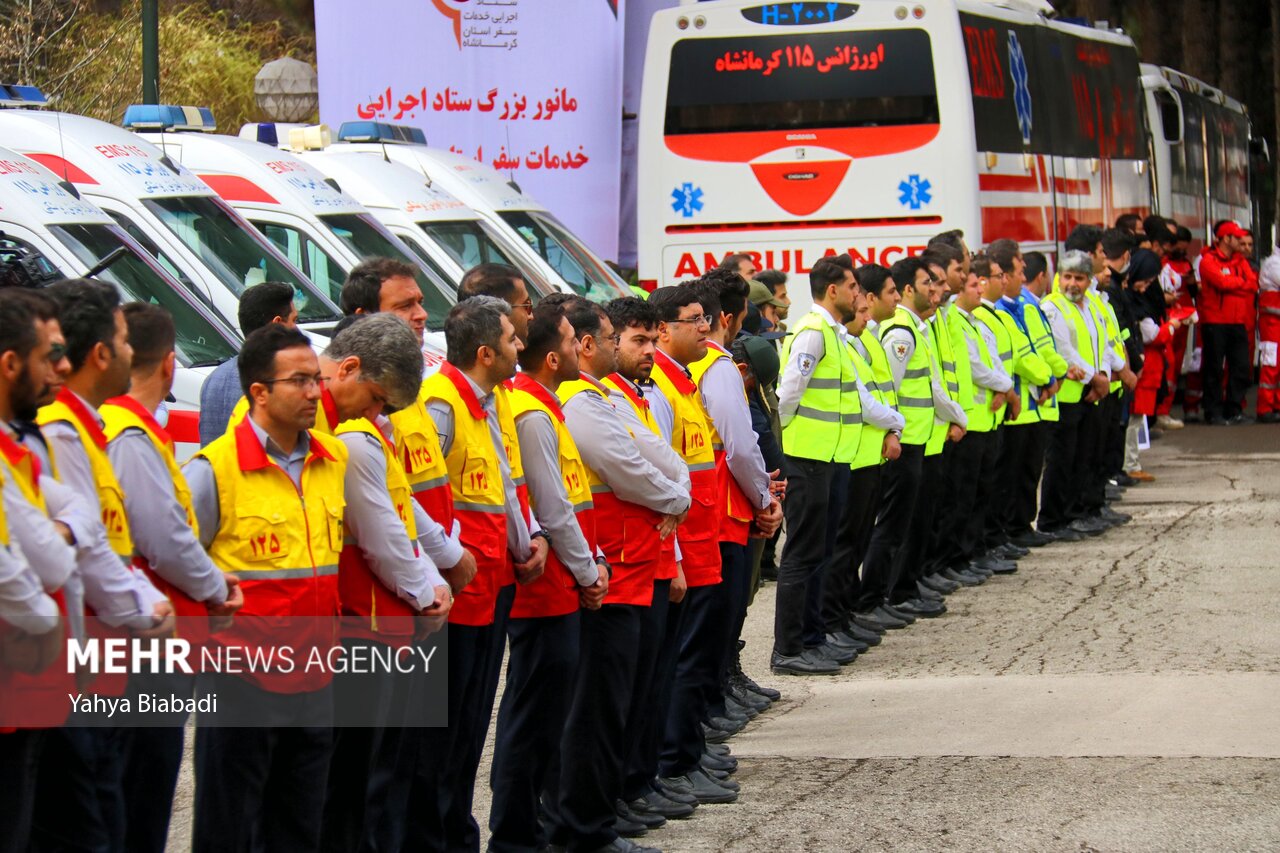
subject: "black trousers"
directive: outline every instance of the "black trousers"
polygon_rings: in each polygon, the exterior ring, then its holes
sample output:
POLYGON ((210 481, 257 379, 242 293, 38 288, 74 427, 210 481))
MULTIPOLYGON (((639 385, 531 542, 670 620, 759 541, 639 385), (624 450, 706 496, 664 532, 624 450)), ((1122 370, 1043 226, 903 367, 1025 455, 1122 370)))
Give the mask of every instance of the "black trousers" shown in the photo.
POLYGON ((36 853, 71 851, 114 853, 124 850, 126 811, 123 782, 130 732, 126 729, 102 726, 77 726, 74 712, 65 727, 49 730, 40 759, 35 801, 35 810, 30 849, 36 853))
POLYGON ((977 555, 978 544, 974 522, 980 490, 982 461, 990 443, 990 433, 970 431, 955 445, 945 466, 952 491, 947 501, 942 524, 945 532, 940 543, 939 560, 942 566, 957 570, 965 568, 977 555))
POLYGON ((1000 463, 1004 426, 983 435, 987 437, 982 447, 982 456, 979 468, 979 491, 974 515, 970 517, 975 525, 975 558, 1004 543, 1005 539, 1002 527, 994 517, 995 507, 1006 479, 1000 463))
MULTIPOLYGON (((510 649, 505 685, 498 713, 490 781, 493 797, 489 820, 491 835, 489 849, 497 851, 537 851, 548 844, 538 820, 540 798, 554 767, 574 694, 575 675, 579 672, 580 635, 585 634, 579 612, 553 617, 508 619, 507 627, 510 649)), ((584 645, 590 640, 585 636, 580 637, 584 645)))
POLYGON ((730 620, 723 646, 723 655, 719 676, 722 688, 712 709, 713 716, 724 715, 724 691, 727 687, 728 676, 738 658, 738 645, 745 622, 751 593, 752 571, 749 556, 749 545, 721 542, 720 547, 722 559, 722 581, 726 586, 730 620))
POLYGON ((196 728, 194 822, 192 846, 194 853, 222 853, 226 851, 313 851, 319 848, 326 786, 333 744, 333 705, 332 686, 302 694, 272 694, 232 675, 202 674, 197 677, 197 693, 217 693, 220 707, 252 707, 265 718, 279 718, 281 725, 254 728, 240 727, 200 726, 196 728), (313 723, 305 726, 287 724, 300 721, 313 723))
MULTIPOLYGON (((404 757, 418 752, 425 715, 423 687, 415 682, 426 676, 371 668, 370 672, 343 672, 334 676, 334 746, 329 775, 321 849, 329 853, 359 850, 399 850, 407 834, 407 805, 413 778, 412 765, 404 757)), ((391 643, 359 638, 346 638, 341 642, 349 654, 364 648, 388 655, 397 647, 391 643)))
POLYGON ((630 748, 625 767, 624 798, 630 800, 647 794, 659 773, 660 757, 678 652, 678 640, 684 616, 684 602, 672 603, 668 600, 672 580, 655 581, 653 604, 647 629, 642 623, 641 644, 649 631, 657 647, 653 651, 653 670, 646 681, 642 665, 638 664, 636 685, 627 729, 630 748))
MULTIPOLYGON (((824 562, 807 584, 803 633, 804 648, 816 648, 824 643, 827 631, 824 610, 827 586, 832 583, 841 583, 830 576, 837 570, 834 565, 834 554, 838 537, 840 523, 848 497, 849 481, 852 472, 847 465, 835 465, 832 470, 827 508, 827 519, 824 531, 824 562)), ((852 571, 856 577, 857 566, 852 571)))
POLYGON ((1081 435, 1078 447, 1078 455, 1082 462, 1082 485, 1072 517, 1096 515, 1104 505, 1106 484, 1110 475, 1106 469, 1106 440, 1111 410, 1106 402, 1112 395, 1105 399, 1085 408, 1080 425, 1081 435))
POLYGON ((860 569, 870 538, 880 497, 882 464, 874 464, 850 471, 838 521, 835 526, 836 536, 831 558, 824 569, 822 613, 825 631, 832 633, 846 629, 850 615, 856 608, 861 590, 860 569))
POLYGON ((604 605, 599 611, 582 611, 582 655, 559 750, 559 770, 544 801, 555 803, 553 841, 574 850, 590 850, 610 844, 617 838, 615 802, 622 797, 624 784, 624 763, 627 752, 624 737, 632 704, 644 608, 636 605, 604 605))
POLYGON ((1250 380, 1251 355, 1246 327, 1242 324, 1201 323, 1199 327, 1203 343, 1202 361, 1203 407, 1206 418, 1219 417, 1231 418, 1243 412, 1244 399, 1250 380), (1224 390, 1224 362, 1226 367, 1226 381, 1224 390))
POLYGON ((885 463, 882 475, 882 497, 863 564, 862 587, 856 611, 863 612, 878 607, 887 600, 897 581, 895 574, 896 561, 913 514, 920 488, 924 451, 924 445, 903 444, 900 458, 885 463))
POLYGON ((946 568, 945 556, 949 546, 949 526, 952 522, 957 486, 955 480, 957 442, 945 442, 941 456, 941 465, 937 473, 939 491, 935 497, 934 514, 935 521, 930 533, 922 575, 934 574, 946 568))
POLYGON ((697 767, 705 747, 702 724, 712 703, 720 691, 719 671, 723 655, 722 645, 727 634, 729 617, 727 606, 728 592, 725 583, 689 588, 683 603, 684 614, 679 634, 676 666, 670 701, 666 711, 666 725, 660 761, 660 772, 663 777, 683 776, 697 767))
POLYGON ((6 794, 0 797, 0 853, 27 853, 31 835, 40 760, 47 730, 18 730, 0 735, 0 781, 6 794))
MULTIPOLYGON (((133 853, 165 853, 173 799, 182 761, 186 712, 172 714, 168 726, 128 729, 123 785, 125 801, 125 849, 133 853)), ((194 693, 195 676, 181 673, 141 673, 130 676, 128 688, 132 698, 142 693, 171 694, 188 697, 194 693)))
POLYGON ((1126 431, 1131 400, 1131 395, 1123 389, 1109 395, 1102 403, 1105 421, 1103 443, 1103 475, 1108 480, 1123 471, 1125 450, 1126 431))
POLYGON ((1050 427, 1045 456, 1045 463, 1038 520, 1038 527, 1045 531, 1056 531, 1073 521, 1085 479, 1083 468, 1086 457, 1081 451, 1086 410, 1093 408, 1092 404, 1081 402, 1070 403, 1059 402, 1059 421, 1050 427))
POLYGON ((901 603, 920 595, 916 584, 926 574, 926 563, 930 543, 935 530, 939 525, 937 516, 939 507, 946 498, 943 474, 943 458, 940 453, 930 456, 923 456, 921 464, 921 482, 915 507, 912 514, 908 535, 899 550, 895 568, 895 585, 890 591, 890 603, 901 603))
POLYGON ((1052 421, 1005 427, 1003 453, 1006 480, 999 494, 1003 501, 996 502, 1008 535, 1016 535, 1030 532, 1036 516, 1038 490, 1044 465, 1046 447, 1052 421))
POLYGON ((783 503, 787 526, 787 537, 779 566, 775 606, 774 653, 783 656, 797 656, 804 650, 804 631, 809 585, 820 572, 827 557, 825 552, 831 482, 837 463, 813 460, 786 455, 784 468, 788 483, 787 499, 783 503))
MULTIPOLYGON (((476 725, 487 683, 489 654, 492 647, 493 626, 469 626, 452 624, 447 627, 448 635, 447 674, 447 726, 420 730, 418 740, 418 754, 413 763, 413 777, 408 800, 408 830, 403 853, 413 853, 463 848, 464 820, 455 821, 454 826, 459 835, 446 837, 446 820, 455 797, 454 791, 465 784, 467 790, 461 796, 469 804, 475 780, 475 769, 466 781, 461 756, 470 751, 469 726, 476 725)), ((482 724, 487 731, 489 721, 487 715, 482 724)))

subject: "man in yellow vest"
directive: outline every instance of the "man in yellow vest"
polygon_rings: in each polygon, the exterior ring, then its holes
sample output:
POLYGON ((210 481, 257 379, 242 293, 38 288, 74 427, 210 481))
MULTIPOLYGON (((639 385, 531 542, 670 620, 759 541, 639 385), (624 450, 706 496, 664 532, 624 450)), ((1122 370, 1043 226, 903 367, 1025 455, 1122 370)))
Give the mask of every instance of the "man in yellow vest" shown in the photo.
MULTIPOLYGON (((895 262, 889 271, 903 297, 898 316, 907 311, 920 320, 919 337, 927 347, 930 368, 929 383, 933 406, 933 420, 921 460, 920 484, 908 529, 893 568, 895 580, 889 591, 889 602, 894 610, 916 617, 934 617, 944 612, 943 593, 923 581, 931 570, 931 548, 935 535, 939 508, 948 500, 943 455, 948 439, 962 437, 967 426, 967 416, 957 399, 959 395, 954 372, 954 356, 949 345, 943 344, 932 321, 941 303, 941 285, 935 285, 928 268, 920 258, 908 257, 895 262)), ((900 327, 885 333, 894 346, 905 345, 909 352, 918 344, 900 327)), ((899 363, 895 353, 888 357, 891 370, 899 363)))
MULTIPOLYGON (((68 584, 68 605, 73 626, 83 616, 82 639, 126 636, 157 637, 171 633, 174 623, 172 605, 143 574, 132 569, 133 548, 121 488, 106 451, 107 441, 99 409, 107 399, 123 393, 129 386, 132 352, 118 291, 110 285, 90 280, 67 280, 46 290, 56 303, 71 370, 55 400, 41 409, 37 418, 49 450, 43 465, 84 502, 94 520, 88 543, 77 533, 79 582, 68 584)), ((61 729, 47 744, 41 762, 51 770, 42 774, 35 821, 36 845, 80 844, 103 833, 116 838, 121 830, 124 810, 122 782, 128 743, 126 730, 101 727, 61 729), (90 797, 70 793, 91 790, 90 797)), ((128 676, 100 674, 90 682, 93 693, 123 698, 128 676)))
POLYGON ((1038 528, 1053 535, 1067 529, 1083 535, 1101 535, 1109 526, 1087 518, 1083 502, 1086 474, 1082 468, 1094 460, 1098 430, 1086 427, 1086 421, 1097 418, 1096 402, 1109 393, 1110 380, 1102 368, 1106 337, 1101 318, 1096 315, 1086 295, 1093 269, 1093 259, 1083 251, 1069 250, 1059 259, 1058 288, 1041 303, 1058 351, 1070 367, 1076 368, 1076 378, 1067 377, 1058 395, 1059 421, 1052 433, 1047 451, 1038 522, 1038 528))
POLYGON ((2 524, 0 554, 0 622, 5 633, 0 648, 0 780, 7 794, 0 802, 0 822, 7 834, 0 846, 16 852, 28 849, 36 794, 36 773, 48 729, 65 719, 65 696, 59 697, 62 714, 43 722, 23 720, 23 706, 30 704, 38 683, 31 682, 52 671, 60 657, 65 668, 66 627, 60 588, 74 570, 74 555, 41 507, 37 466, 30 452, 16 442, 10 421, 34 418, 40 393, 56 381, 55 365, 64 362, 60 340, 55 350, 53 335, 57 326, 55 305, 43 294, 12 289, 0 291, 0 479, 2 524))
MULTIPOLYGON (((623 799, 629 808, 666 817, 684 817, 699 803, 694 796, 676 793, 659 781, 659 758, 678 654, 678 639, 682 610, 680 606, 687 591, 677 534, 660 538, 651 602, 642 628, 636 681, 624 739, 629 745, 626 761, 623 799)), ((610 389, 610 398, 647 461, 658 468, 684 498, 686 518, 692 507, 690 470, 681 454, 673 447, 674 409, 651 378, 655 363, 659 333, 659 311, 643 299, 627 297, 612 300, 606 308, 618 342, 616 371, 603 377, 603 384, 610 389)), ((646 537, 623 531, 624 541, 642 545, 646 537)), ((627 583, 625 579, 611 593, 616 596, 626 593, 627 583)), ((683 523, 679 515, 670 521, 683 523)))
POLYGON ((196 696, 217 695, 217 713, 202 717, 196 733, 193 851, 264 848, 318 850, 333 737, 332 668, 324 663, 337 644, 339 609, 338 566, 344 542, 346 447, 338 439, 312 431, 324 378, 309 339, 297 331, 274 323, 249 334, 238 357, 242 389, 251 404, 246 418, 202 450, 184 467, 201 541, 216 566, 238 575, 246 602, 231 627, 212 636, 209 649, 223 665, 198 673, 196 696))
MULTIPOLYGON (((199 542, 189 489, 174 457, 173 441, 154 415, 171 391, 176 370, 176 332, 172 317, 161 307, 147 303, 130 303, 123 307, 133 354, 129 394, 108 399, 101 409, 108 441, 107 453, 124 493, 124 504, 134 548, 133 564, 169 596, 177 616, 177 634, 198 647, 212 622, 223 624, 244 604, 237 575, 220 571, 199 542)), ((125 847, 130 850, 163 852, 167 839, 171 805, 181 763, 186 712, 158 717, 152 727, 130 730, 124 783, 126 796, 125 847)), ((191 696, 195 677, 180 672, 162 673, 143 672, 130 678, 129 693, 135 700, 143 694, 191 696)))
MULTIPOLYGON (((781 380, 778 387, 778 409, 783 429, 782 442, 788 486, 786 505, 787 537, 779 568, 771 668, 775 673, 798 675, 830 675, 839 671, 839 660, 824 652, 824 645, 806 649, 805 619, 810 583, 816 583, 823 565, 830 559, 827 534, 832 481, 836 468, 852 465, 858 449, 862 418, 855 367, 845 342, 847 334, 843 324, 853 317, 859 287, 851 271, 833 260, 826 259, 816 262, 809 277, 814 308, 793 325, 793 335, 783 341, 781 380)), ((857 656, 833 647, 829 650, 847 662, 857 656)))
POLYGON ((747 709, 725 693, 729 670, 734 662, 750 595, 751 573, 746 547, 750 535, 768 539, 782 522, 781 504, 771 493, 771 480, 756 442, 742 377, 727 349, 740 330, 746 315, 749 289, 745 280, 735 272, 719 269, 688 285, 697 289, 701 304, 712 319, 706 356, 689 367, 708 415, 717 466, 717 502, 722 508, 719 538, 722 584, 719 588, 731 622, 723 641, 723 659, 720 676, 722 688, 713 699, 709 715, 709 726, 732 733, 739 731, 756 711, 747 709))
POLYGON ((689 368, 706 356, 711 321, 693 287, 663 287, 651 294, 648 303, 658 311, 658 341, 652 378, 656 389, 673 410, 672 446, 685 462, 691 478, 691 508, 677 533, 687 590, 682 602, 671 609, 677 621, 675 643, 677 658, 666 717, 660 764, 661 784, 678 792, 695 797, 698 803, 735 802, 738 793, 717 783, 702 769, 701 758, 707 748, 702 723, 719 693, 723 643, 729 624, 727 609, 720 607, 721 562, 718 539, 723 512, 717 500, 719 494, 711 425, 689 368))
MULTIPOLYGON (((584 716, 575 687, 580 646, 588 658, 606 651, 580 620, 579 607, 598 612, 609 587, 609 564, 597 546, 592 486, 556 395, 563 383, 578 381, 579 343, 561 305, 543 303, 533 313, 511 401, 532 510, 553 546, 542 576, 517 587, 507 631, 511 651, 497 723, 491 784, 494 795, 489 824, 495 847, 542 847, 548 842, 539 824, 539 805, 544 788, 549 794, 543 803, 554 843, 599 844, 592 832, 603 832, 576 807, 604 794, 599 779, 582 789, 560 786, 560 761, 572 762, 573 757, 559 755, 562 735, 572 744, 571 750, 592 748, 579 740, 584 716)), ((612 796, 604 815, 612 818, 612 796)))
MULTIPOLYGON (((855 301, 854 318, 845 324, 848 345, 857 375, 863 421, 857 450, 839 508, 835 544, 823 577, 823 617, 827 634, 844 634, 867 647, 880 644, 879 631, 856 621, 854 614, 861 591, 859 572, 874 523, 881 492, 881 474, 884 462, 896 459, 901 451, 899 440, 906 421, 897 410, 888 363, 878 338, 866 330, 870 317, 870 306, 864 293, 860 291, 855 301)), ((855 275, 861 287, 861 277, 885 270, 877 265, 864 265, 855 275)))
POLYGON ((510 396, 503 384, 513 379, 522 342, 514 329, 511 304, 494 297, 473 295, 452 308, 444 324, 449 357, 442 368, 424 382, 421 394, 438 434, 445 459, 463 544, 477 559, 477 575, 458 594, 449 618, 449 728, 425 730, 411 801, 411 837, 440 838, 447 847, 478 844, 479 831, 471 811, 476 775, 493 705, 492 655, 501 655, 505 645, 494 639, 500 588, 535 581, 543 571, 548 552, 548 537, 538 528, 529 511, 510 396))
POLYGON ((670 581, 657 582, 666 540, 674 540, 676 526, 689 508, 687 470, 660 433, 642 398, 603 381, 617 371, 618 333, 602 307, 581 297, 553 295, 543 302, 561 301, 579 342, 579 380, 562 383, 558 391, 568 429, 581 456, 591 485, 598 543, 611 568, 608 593, 600 610, 582 612, 582 651, 571 714, 566 723, 566 742, 575 746, 561 752, 560 815, 576 826, 574 836, 612 841, 605 826, 613 820, 613 833, 635 832, 693 812, 692 805, 663 802, 645 779, 643 790, 624 792, 624 764, 648 721, 644 717, 662 632, 653 620, 651 610, 660 605, 664 619, 670 581), (624 801, 615 818, 615 802, 624 801))
MULTIPOLYGON (((406 322, 389 312, 360 317, 335 335, 318 361, 337 421, 334 433, 349 452, 344 487, 346 537, 339 562, 342 646, 351 661, 396 660, 396 665, 358 666, 335 675, 335 740, 324 815, 323 846, 325 850, 396 849, 405 839, 409 789, 412 779, 404 756, 418 748, 421 726, 443 721, 443 714, 432 716, 421 700, 444 685, 424 683, 430 670, 413 641, 441 629, 453 599, 434 558, 440 553, 426 544, 446 537, 414 501, 394 431, 383 409, 402 409, 415 404, 424 370, 419 341, 406 322)), ((457 562, 462 547, 455 541, 446 559, 457 562)))

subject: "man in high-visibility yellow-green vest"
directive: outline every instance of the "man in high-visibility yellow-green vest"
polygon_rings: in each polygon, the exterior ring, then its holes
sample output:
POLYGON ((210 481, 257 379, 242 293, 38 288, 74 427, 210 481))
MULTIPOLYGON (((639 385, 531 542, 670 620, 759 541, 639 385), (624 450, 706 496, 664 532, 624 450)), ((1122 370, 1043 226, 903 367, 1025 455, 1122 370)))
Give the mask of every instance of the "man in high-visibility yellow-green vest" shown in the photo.
POLYGON ((775 614, 774 646, 771 664, 774 673, 804 675, 837 673, 840 666, 830 657, 805 647, 804 618, 809 584, 829 558, 826 533, 832 476, 837 466, 849 467, 857 454, 862 419, 855 367, 844 342, 847 334, 843 324, 854 316, 854 303, 859 289, 852 272, 831 259, 816 262, 809 277, 814 308, 794 324, 794 334, 785 339, 782 355, 783 365, 778 394, 788 492, 785 504, 787 539, 780 563, 775 614))

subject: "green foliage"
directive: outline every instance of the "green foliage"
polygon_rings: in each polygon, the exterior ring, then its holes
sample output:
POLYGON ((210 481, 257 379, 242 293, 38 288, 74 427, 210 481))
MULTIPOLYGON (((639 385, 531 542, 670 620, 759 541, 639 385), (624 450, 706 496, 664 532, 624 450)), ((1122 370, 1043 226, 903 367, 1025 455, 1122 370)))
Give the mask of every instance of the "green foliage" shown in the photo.
MULTIPOLYGON (((52 0, 12 0, 0 4, 11 16, 0 28, 0 79, 37 85, 56 99, 56 108, 118 123, 127 105, 141 101, 141 0, 127 0, 109 12, 100 12, 83 3, 52 0)), ((287 36, 278 21, 234 20, 228 11, 198 2, 178 5, 162 2, 160 21, 160 101, 211 107, 222 131, 234 133, 242 123, 260 119, 253 92, 253 78, 264 62, 287 55, 313 63, 313 41, 287 36)))

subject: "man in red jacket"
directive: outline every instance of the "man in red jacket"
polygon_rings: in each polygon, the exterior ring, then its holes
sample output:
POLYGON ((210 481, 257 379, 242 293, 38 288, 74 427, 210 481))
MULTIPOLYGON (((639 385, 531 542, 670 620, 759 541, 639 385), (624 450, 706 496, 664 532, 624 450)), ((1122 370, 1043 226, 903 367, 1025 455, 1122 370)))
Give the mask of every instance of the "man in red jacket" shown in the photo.
POLYGON ((1200 261, 1200 288, 1197 307, 1203 339, 1202 375, 1203 379, 1203 405, 1206 423, 1220 425, 1245 423, 1247 419, 1243 412, 1244 395, 1249 379, 1250 356, 1246 323, 1253 308, 1258 287, 1257 277, 1238 250, 1238 241, 1245 233, 1234 221, 1223 221, 1215 227, 1215 247, 1204 249, 1200 261), (1226 366, 1226 387, 1223 387, 1223 362, 1226 366))

